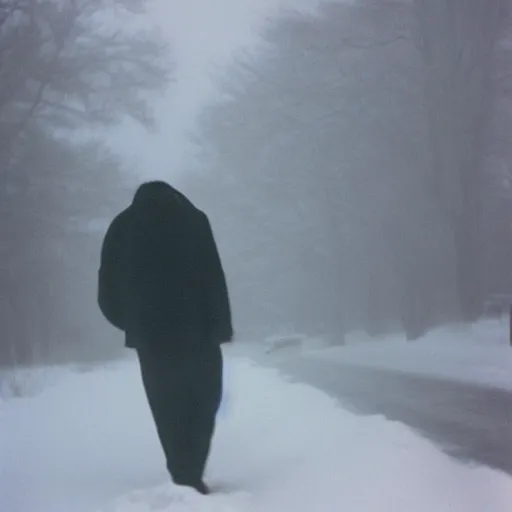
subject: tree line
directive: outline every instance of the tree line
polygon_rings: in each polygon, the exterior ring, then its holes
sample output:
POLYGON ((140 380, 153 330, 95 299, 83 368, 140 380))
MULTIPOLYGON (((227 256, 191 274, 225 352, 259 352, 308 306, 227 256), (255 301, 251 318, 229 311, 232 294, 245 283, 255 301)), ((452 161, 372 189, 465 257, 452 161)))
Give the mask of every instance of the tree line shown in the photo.
POLYGON ((503 216, 510 211, 510 195, 497 209, 495 197, 505 189, 494 179, 499 162, 502 176, 510 177, 510 145, 504 142, 501 128, 512 120, 510 110, 502 108, 510 93, 511 22, 509 4, 500 0, 437 0, 389 1, 363 0, 352 4, 326 3, 317 15, 305 16, 290 11, 266 27, 262 48, 242 54, 222 78, 223 99, 204 112, 196 137, 201 170, 185 178, 182 185, 213 212, 229 265, 235 314, 240 332, 254 337, 283 328, 324 335, 338 341, 350 330, 363 329, 375 335, 404 329, 409 339, 416 339, 430 329, 448 322, 473 321, 479 317, 486 295, 505 283, 510 291, 510 264, 501 255, 510 254, 511 240, 510 221, 503 216))
MULTIPOLYGON (((505 0, 360 0, 354 4, 326 3, 314 16, 288 12, 267 23, 259 48, 239 53, 232 64, 216 77, 220 83, 220 97, 202 112, 195 135, 199 167, 176 183, 211 215, 225 262, 237 332, 240 339, 257 339, 280 330, 295 330, 341 342, 348 331, 363 329, 375 336, 403 329, 411 340, 444 323, 478 319, 487 294, 512 290, 512 206, 511 164, 512 12, 505 0)), ((0 366, 105 355, 109 334, 95 307, 97 257, 106 222, 128 201, 136 183, 128 178, 125 161, 90 133, 99 133, 128 117, 152 129, 151 95, 164 90, 172 76, 167 44, 154 31, 148 32, 124 21, 141 18, 144 0, 0 0, 0 283, 0 366)))
POLYGON ((91 133, 104 133, 106 129, 129 117, 149 128, 154 122, 148 96, 163 90, 169 81, 170 71, 167 43, 154 32, 132 29, 127 21, 143 14, 145 1, 89 0, 1 0, 0 5, 0 200, 0 326, 0 365, 51 361, 76 357, 88 358, 105 348, 107 332, 102 330, 95 308, 95 275, 104 220, 112 217, 126 199, 130 185, 123 160, 91 133))

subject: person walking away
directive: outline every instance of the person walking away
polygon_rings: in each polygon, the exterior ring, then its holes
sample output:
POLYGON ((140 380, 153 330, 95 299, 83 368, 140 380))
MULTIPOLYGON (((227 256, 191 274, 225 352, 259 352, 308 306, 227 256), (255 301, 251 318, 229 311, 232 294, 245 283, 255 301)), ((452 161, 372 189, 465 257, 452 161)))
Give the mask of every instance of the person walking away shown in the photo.
POLYGON ((192 487, 204 495, 210 492, 203 478, 222 394, 222 362, 221 344, 232 341, 233 333, 230 304, 225 276, 208 217, 191 203, 184 195, 165 182, 153 180, 139 187, 130 206, 116 217, 109 227, 103 241, 98 281, 98 303, 103 314, 109 322, 125 333, 125 345, 137 351, 143 384, 172 480, 177 484, 192 487))

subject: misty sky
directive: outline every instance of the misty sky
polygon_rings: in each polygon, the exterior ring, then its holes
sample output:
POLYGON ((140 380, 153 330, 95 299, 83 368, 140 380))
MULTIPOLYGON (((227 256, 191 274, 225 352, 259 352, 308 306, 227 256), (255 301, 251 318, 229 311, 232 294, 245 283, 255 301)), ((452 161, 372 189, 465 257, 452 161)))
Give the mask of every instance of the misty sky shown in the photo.
POLYGON ((282 8, 290 8, 313 13, 320 0, 220 0, 216 2, 209 0, 156 0, 151 4, 149 18, 160 27, 171 42, 175 66, 175 80, 165 97, 156 102, 159 133, 146 133, 140 128, 130 123, 117 130, 113 138, 113 144, 120 153, 129 157, 131 164, 142 177, 171 179, 178 172, 185 172, 190 163, 190 148, 187 144, 187 133, 193 127, 196 116, 203 105, 214 99, 215 85, 211 78, 217 69, 228 63, 234 52, 245 47, 251 47, 258 43, 257 34, 265 19, 278 12, 282 8))

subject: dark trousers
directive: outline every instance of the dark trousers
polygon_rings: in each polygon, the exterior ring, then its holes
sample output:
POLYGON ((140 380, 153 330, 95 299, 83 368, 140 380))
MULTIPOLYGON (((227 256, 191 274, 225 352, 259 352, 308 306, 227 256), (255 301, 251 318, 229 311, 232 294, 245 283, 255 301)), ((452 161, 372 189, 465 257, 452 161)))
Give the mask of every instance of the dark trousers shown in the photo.
POLYGON ((168 351, 153 349, 138 350, 143 383, 162 447, 164 451, 168 469, 175 484, 196 487, 202 480, 214 431, 216 415, 220 404, 222 393, 222 356, 220 348, 216 346, 189 354, 172 354, 168 351))

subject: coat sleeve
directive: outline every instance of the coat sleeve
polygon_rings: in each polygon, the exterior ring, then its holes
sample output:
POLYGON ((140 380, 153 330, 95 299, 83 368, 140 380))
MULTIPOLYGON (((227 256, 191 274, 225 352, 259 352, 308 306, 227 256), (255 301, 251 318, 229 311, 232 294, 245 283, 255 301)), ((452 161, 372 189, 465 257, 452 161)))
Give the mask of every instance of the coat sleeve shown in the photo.
POLYGON ((121 264, 123 253, 122 234, 118 219, 116 218, 109 227, 104 239, 101 250, 101 260, 98 275, 98 304, 101 311, 105 318, 113 325, 121 330, 125 330, 125 316, 122 289, 122 273, 121 264))
POLYGON ((207 330, 211 339, 215 342, 220 344, 232 341, 233 333, 231 309, 226 279, 216 243, 209 220, 205 217, 205 234, 204 239, 205 245, 204 249, 205 267, 204 291, 206 299, 206 318, 207 330))

